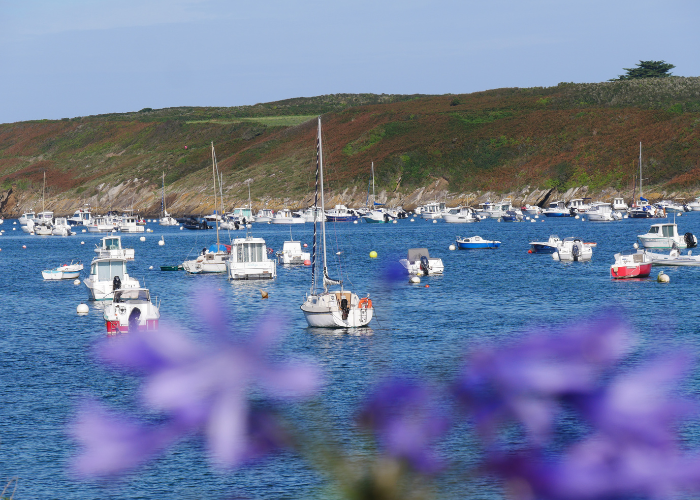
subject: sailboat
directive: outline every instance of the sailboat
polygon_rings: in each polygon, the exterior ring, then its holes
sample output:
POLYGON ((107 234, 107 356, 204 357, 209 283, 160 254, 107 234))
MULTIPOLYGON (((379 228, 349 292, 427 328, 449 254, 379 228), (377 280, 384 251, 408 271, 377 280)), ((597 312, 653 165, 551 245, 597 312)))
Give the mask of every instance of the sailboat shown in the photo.
POLYGON ((42 212, 38 213, 34 222, 34 235, 52 235, 53 229, 53 211, 45 211, 45 186, 46 176, 44 171, 42 194, 42 212))
POLYGON ((162 182, 162 193, 161 208, 162 216, 159 221, 159 224, 165 226, 173 226, 178 225, 177 220, 170 216, 166 209, 165 199, 164 180, 164 173, 163 171, 162 182))
POLYGON ((640 192, 638 200, 633 200, 633 203, 628 212, 630 218, 651 218, 655 216, 656 209, 650 204, 647 199, 643 197, 642 192, 642 144, 640 141, 639 156, 639 162, 640 174, 639 176, 640 192))
MULTIPOLYGON (((320 223, 321 227, 323 248, 322 257, 322 292, 317 285, 316 264, 318 260, 317 235, 317 221, 314 219, 314 227, 311 289, 301 307, 309 326, 316 327, 341 328, 362 327, 367 325, 373 317, 373 307, 368 295, 361 299, 356 294, 344 289, 342 281, 333 279, 328 276, 326 252, 325 220, 321 219, 320 223), (339 285, 340 290, 330 291, 328 286, 339 285)), ((323 163, 321 121, 320 115, 318 119, 317 148, 317 163, 315 201, 314 206, 318 206, 319 185, 320 187, 320 208, 325 211, 323 184, 323 163)))
MULTIPOLYGON (((219 233, 219 219, 215 218, 217 241, 208 248, 203 249, 196 259, 190 260, 183 262, 183 269, 191 274, 220 273, 226 272, 226 263, 231 249, 230 245, 220 244, 219 233)), ((216 160, 214 145, 212 141, 212 154, 214 189, 214 206, 217 207, 216 187, 218 167, 216 160)))
POLYGON ((391 216, 382 208, 376 208, 377 205, 379 205, 376 201, 374 177, 373 161, 371 165, 372 187, 372 208, 369 213, 363 216, 363 219, 368 223, 387 223, 391 221, 391 216))

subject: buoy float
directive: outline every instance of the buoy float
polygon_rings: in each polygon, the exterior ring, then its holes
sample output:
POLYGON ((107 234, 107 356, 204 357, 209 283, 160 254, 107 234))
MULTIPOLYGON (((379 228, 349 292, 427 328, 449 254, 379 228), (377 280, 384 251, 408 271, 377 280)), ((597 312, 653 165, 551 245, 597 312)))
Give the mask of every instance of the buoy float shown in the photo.
POLYGON ((433 222, 434 224, 438 222, 436 219, 433 219, 433 222))
POLYGON ((146 240, 145 236, 142 236, 139 238, 141 242, 145 242, 146 240))
POLYGON ((455 245, 454 244, 450 244, 448 248, 452 251, 456 249, 455 245))
POLYGON ((158 245, 161 246, 163 246, 165 243, 163 238, 162 236, 161 240, 158 241, 158 245))
POLYGON ((261 289, 260 290, 262 298, 263 299, 267 299, 268 297, 268 292, 261 289))
POLYGON ((576 214, 575 219, 579 219, 579 215, 577 215, 576 214))
POLYGON ((308 246, 308 244, 304 243, 303 246, 305 248, 309 247, 308 246))
POLYGON ((17 228, 13 228, 13 231, 17 230, 15 229, 17 228))
POLYGON ((149 266, 149 270, 152 270, 153 268, 153 266, 149 266))
POLYGON ((533 219, 530 220, 531 223, 535 223, 537 221, 533 219))
POLYGON ((82 303, 77 306, 77 310, 76 310, 78 315, 87 315, 89 312, 89 308, 86 304, 82 303))
POLYGON ((311 261, 308 259, 307 259, 304 261, 304 265, 307 266, 311 265, 311 261))
POLYGON ((543 222, 546 220, 542 219, 540 220, 543 222))
POLYGON ((25 249, 27 248, 26 245, 23 245, 22 248, 25 249))
POLYGON ((377 254, 378 255, 376 251, 371 251, 369 254, 370 258, 377 258, 377 254))
POLYGON ((499 222, 502 222, 502 220, 503 219, 499 218, 498 217, 497 222, 501 223, 499 222))
POLYGON ((341 253, 343 252, 340 251, 336 252, 336 255, 341 255, 341 253))
POLYGON ((662 271, 660 271, 657 277, 657 281, 660 283, 669 283, 671 278, 662 271))
POLYGON ((397 220, 394 219, 393 222, 395 225, 397 222, 397 220))
POLYGON ((427 284, 426 283, 425 288, 429 288, 429 285, 427 284))
POLYGON ((356 224, 359 222, 356 220, 352 222, 355 224, 356 224))
POLYGON ((535 215, 534 218, 537 219, 539 218, 539 215, 535 215))
POLYGON ((528 249, 528 254, 532 254, 532 252, 533 254, 532 249, 528 249))
POLYGON ((416 276, 411 276, 409 279, 409 283, 416 284, 420 283, 420 277, 416 276))
POLYGON ((184 229, 181 225, 179 229, 182 230, 184 229))
POLYGON ((414 222, 414 219, 412 218, 411 217, 410 222, 414 222))
POLYGON ((80 241, 82 242, 79 244, 84 245, 84 241, 80 241))
POLYGON ((13 225, 16 225, 17 223, 18 222, 13 222, 13 225))
POLYGON ((75 279, 73 282, 74 285, 78 285, 82 282, 78 279, 75 279))

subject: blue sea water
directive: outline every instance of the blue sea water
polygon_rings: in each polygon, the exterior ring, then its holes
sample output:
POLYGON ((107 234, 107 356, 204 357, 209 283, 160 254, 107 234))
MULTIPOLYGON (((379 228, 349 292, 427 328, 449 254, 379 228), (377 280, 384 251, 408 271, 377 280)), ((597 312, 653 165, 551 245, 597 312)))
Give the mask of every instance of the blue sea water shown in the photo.
MULTIPOLYGON (((660 285, 655 279, 620 281, 610 279, 609 268, 615 252, 631 250, 637 234, 646 233, 651 221, 627 219, 619 222, 599 224, 569 218, 519 223, 501 223, 491 220, 465 225, 403 220, 391 225, 332 223, 327 225, 331 276, 342 275, 348 288, 362 296, 369 292, 377 314, 369 328, 352 331, 309 329, 299 308, 310 285, 310 268, 278 266, 278 277, 272 282, 229 282, 224 275, 189 276, 182 272, 161 272, 158 266, 178 264, 214 241, 215 233, 162 228, 153 223, 144 243, 135 235, 122 235, 124 246, 135 248, 136 258, 127 268, 161 300, 161 320, 179 325, 198 338, 206 329, 192 295, 202 287, 220 293, 232 314, 231 331, 250 332, 266 314, 281 313, 286 317, 286 334, 276 356, 311 358, 323 368, 327 382, 313 410, 301 406, 288 411, 302 428, 317 429, 324 420, 346 452, 362 457, 369 453, 368 440, 357 432, 354 421, 358 405, 375 381, 390 373, 408 374, 439 384, 451 381, 466 350, 485 342, 502 344, 541 326, 565 329, 567 324, 609 309, 624 313, 637 337, 640 352, 656 353, 673 346, 697 352, 700 313, 696 306, 700 268, 665 269, 671 283, 660 285), (419 285, 409 285, 407 279, 392 285, 385 281, 386 266, 404 257, 409 247, 426 247, 445 264, 445 276, 425 277, 419 285), (555 263, 550 255, 528 255, 528 242, 546 240, 550 235, 575 236, 598 243, 590 263, 555 263), (500 250, 447 250, 457 234, 501 240, 500 250), (269 300, 261 300, 260 288, 269 293, 269 300), (166 245, 156 245, 162 234, 166 245), (373 249, 379 258, 368 258, 373 249)), ((88 266, 100 236, 84 233, 69 238, 26 236, 12 220, 5 221, 0 239, 0 395, 0 480, 20 477, 17 498, 139 498, 328 498, 325 479, 298 456, 286 453, 236 471, 220 471, 210 465, 198 437, 183 441, 157 460, 119 482, 79 481, 69 474, 68 465, 77 448, 65 431, 79 401, 91 396, 120 411, 137 413, 138 379, 101 368, 90 355, 91 346, 106 335, 100 306, 91 302, 88 316, 76 316, 77 305, 88 300, 84 284, 42 281, 41 271, 78 258, 88 266)), ((492 479, 466 479, 457 466, 438 485, 439 498, 502 498, 502 492, 492 479)), ((474 465, 479 457, 465 422, 440 445, 441 454, 455 463, 474 465)), ((278 251, 290 236, 289 227, 256 224, 252 234, 266 238, 267 245, 278 251)), ((679 231, 700 234, 700 213, 678 217, 679 231)), ((312 247, 312 224, 292 228, 293 236, 312 247)), ((700 446, 698 428, 691 424, 683 434, 688 447, 700 446)), ((700 391, 697 369, 682 390, 693 395, 700 391)))

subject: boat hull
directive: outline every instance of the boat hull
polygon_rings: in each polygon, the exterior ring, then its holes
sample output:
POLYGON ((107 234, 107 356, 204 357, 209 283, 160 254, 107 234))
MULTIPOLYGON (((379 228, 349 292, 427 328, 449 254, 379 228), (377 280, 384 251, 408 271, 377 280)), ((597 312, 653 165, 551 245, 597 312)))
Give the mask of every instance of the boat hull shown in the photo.
POLYGON ((633 265, 619 265, 613 264, 610 269, 611 277, 615 279, 637 278, 648 277, 651 271, 652 263, 645 263, 647 264, 633 265))
POLYGON ((463 242, 457 241, 457 245, 459 249, 491 249, 500 248, 501 242, 490 241, 474 242, 463 242))
POLYGON ((554 254, 557 250, 558 247, 542 243, 531 243, 531 253, 554 254))

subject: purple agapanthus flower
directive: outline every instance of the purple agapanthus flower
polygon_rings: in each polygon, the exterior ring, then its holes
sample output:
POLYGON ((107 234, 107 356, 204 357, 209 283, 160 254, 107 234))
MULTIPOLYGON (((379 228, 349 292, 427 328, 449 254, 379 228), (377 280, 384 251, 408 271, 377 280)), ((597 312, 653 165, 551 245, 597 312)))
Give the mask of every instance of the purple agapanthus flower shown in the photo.
MULTIPOLYGON (((254 333, 245 339, 232 339, 227 334, 231 325, 217 296, 199 294, 196 307, 213 333, 208 344, 195 343, 176 329, 131 334, 100 344, 97 357, 116 368, 137 371, 142 375, 141 398, 145 406, 166 416, 166 420, 160 427, 136 428, 133 423, 123 423, 124 427, 138 429, 124 434, 125 443, 143 456, 157 451, 161 444, 142 450, 137 443, 128 444, 129 440, 160 433, 178 437, 191 432, 204 431, 213 460, 219 465, 233 467, 260 456, 281 444, 280 426, 273 423, 274 416, 263 411, 251 413, 249 399, 250 390, 269 398, 294 398, 310 396, 319 389, 321 378, 318 368, 308 363, 271 363, 268 354, 278 341, 283 321, 274 315, 263 319, 254 333)), ((85 422, 93 422, 93 427, 105 424, 105 414, 89 410, 81 413, 73 433, 92 450, 100 449, 99 437, 90 434, 85 422)), ((123 468, 113 467, 109 474, 124 472, 130 467, 126 462, 123 468)), ((112 449, 107 435, 104 444, 105 454, 112 449)), ((83 469, 85 475, 92 471, 83 469)))
POLYGON ((623 322, 614 314, 606 313, 595 320, 581 323, 575 327, 530 335, 511 346, 476 351, 468 357, 454 388, 456 396, 471 412, 479 429, 486 435, 492 435, 497 425, 505 421, 520 422, 528 432, 528 437, 534 442, 540 442, 546 439, 550 431, 560 400, 566 397, 591 393, 597 389, 597 380, 602 371, 610 367, 629 351, 630 341, 623 322))
POLYGON ((368 398, 359 416, 359 420, 362 425, 374 431, 380 444, 388 455, 406 461, 414 470, 426 474, 431 474, 439 471, 442 465, 432 448, 435 442, 444 435, 449 426, 449 420, 437 411, 430 388, 423 384, 409 379, 395 377, 387 379, 380 383, 368 398))

